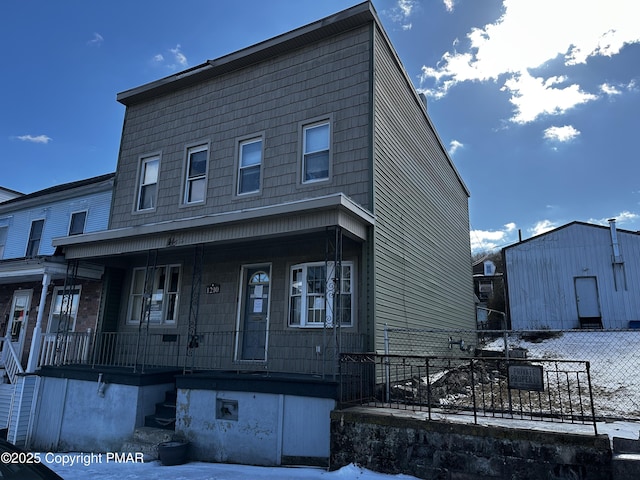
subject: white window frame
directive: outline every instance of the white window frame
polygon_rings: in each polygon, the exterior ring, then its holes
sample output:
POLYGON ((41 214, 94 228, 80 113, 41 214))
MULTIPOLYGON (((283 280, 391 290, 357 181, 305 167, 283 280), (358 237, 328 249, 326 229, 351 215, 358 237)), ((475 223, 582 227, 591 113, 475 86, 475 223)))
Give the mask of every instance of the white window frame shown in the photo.
POLYGON ((44 232, 45 220, 41 218, 32 220, 29 231, 29 235, 26 248, 25 257, 33 257, 38 256, 41 243, 44 232), (34 224, 38 222, 42 222, 42 228, 40 232, 40 236, 36 239, 32 238, 34 224))
POLYGON ((5 225, 0 225, 0 260, 3 259, 4 251, 5 250, 8 237, 8 231, 9 227, 5 225))
MULTIPOLYGON (((336 290, 334 280, 335 262, 309 262, 290 266, 290 273, 288 285, 289 292, 288 297, 288 326, 294 328, 321 328, 327 326, 333 326, 334 317, 333 310, 333 294, 336 290), (309 269, 318 267, 325 268, 324 291, 317 292, 309 291, 309 269), (299 319, 294 317, 293 298, 299 298, 299 319), (318 317, 314 320, 309 318, 309 312, 318 312, 318 317), (295 279, 295 273, 300 273, 300 279, 295 279), (315 305, 309 305, 312 300, 315 305)), ((341 261, 343 271, 349 268, 350 274, 347 279, 343 274, 341 278, 341 285, 338 293, 350 296, 350 317, 349 322, 342 322, 341 327, 354 327, 354 317, 356 308, 355 283, 355 267, 352 261, 341 261), (350 291, 345 291, 347 286, 350 291)))
POLYGON ((158 184, 160 164, 160 155, 152 155, 140 158, 138 173, 136 204, 136 211, 143 212, 155 210, 157 204, 158 184), (155 187, 151 199, 151 206, 143 208, 142 202, 145 197, 143 194, 145 189, 150 189, 148 188, 155 187), (146 167, 153 162, 157 163, 155 178, 151 179, 146 179, 146 167))
POLYGON ((183 204, 188 205, 196 204, 205 202, 207 194, 208 173, 209 167, 209 144, 200 144, 187 148, 186 157, 186 162, 184 188, 183 204), (196 175, 190 175, 192 156, 194 154, 200 153, 202 152, 206 152, 206 158, 204 172, 196 175), (197 182, 204 182, 202 197, 194 200, 191 195, 192 193, 192 185, 197 182))
POLYGON ((331 118, 326 118, 322 120, 308 123, 302 125, 302 133, 301 131, 302 140, 301 176, 300 177, 302 184, 307 184, 327 181, 331 178, 332 170, 332 133, 331 118), (326 151, 327 159, 327 173, 326 177, 311 178, 307 178, 307 158, 322 153, 326 151), (325 126, 328 127, 327 140, 327 149, 307 150, 307 132, 311 130, 325 126))
POLYGON ((264 157, 264 141, 262 135, 241 140, 238 145, 237 166, 237 172, 236 193, 238 196, 258 193, 262 190, 262 177, 264 157), (244 146, 260 142, 260 162, 257 164, 247 165, 243 165, 243 156, 244 146), (253 190, 241 191, 241 188, 243 176, 243 170, 246 170, 257 167, 259 171, 258 176, 258 188, 253 190))
MULTIPOLYGON (((168 264, 166 265, 159 265, 149 270, 153 272, 153 284, 151 296, 147 301, 151 302, 149 326, 164 326, 177 324, 182 276, 182 269, 180 264, 168 264), (171 273, 173 269, 177 269, 176 289, 171 291, 171 273), (160 285, 160 277, 164 269, 164 283, 160 285), (167 318, 169 311, 173 311, 172 318, 167 318)), ((130 291, 128 305, 127 324, 134 325, 140 324, 145 298, 145 277, 148 271, 144 266, 132 269, 130 291), (136 282, 136 275, 140 275, 138 284, 136 282)), ((143 324, 147 322, 142 320, 143 324)))
MULTIPOLYGON (((53 328, 54 321, 53 320, 54 315, 61 316, 62 304, 58 305, 57 301, 60 296, 61 299, 64 295, 65 286, 56 286, 53 291, 49 316, 49 320, 47 326, 47 333, 57 333, 58 326, 53 328)), ((70 290, 73 292, 71 315, 72 321, 70 327, 63 332, 74 332, 76 326, 78 310, 81 296, 81 285, 73 285, 70 290)))
POLYGON ((87 217, 88 217, 88 210, 81 210, 77 211, 71 212, 69 223, 68 234, 68 236, 79 235, 85 233, 87 217), (84 218, 81 231, 76 233, 72 233, 72 229, 74 217, 77 215, 81 214, 84 213, 84 218))

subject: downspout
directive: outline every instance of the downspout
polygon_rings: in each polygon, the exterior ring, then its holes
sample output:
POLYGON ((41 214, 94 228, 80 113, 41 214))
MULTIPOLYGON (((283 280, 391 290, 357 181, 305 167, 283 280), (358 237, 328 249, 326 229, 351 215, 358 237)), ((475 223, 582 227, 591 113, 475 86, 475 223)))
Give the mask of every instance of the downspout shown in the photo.
POLYGON ((42 281, 42 288, 40 298, 40 302, 38 308, 36 324, 34 328, 30 349, 26 373, 32 373, 36 371, 42 338, 42 321, 46 304, 46 299, 49 285, 51 281, 51 277, 48 271, 45 270, 42 281))

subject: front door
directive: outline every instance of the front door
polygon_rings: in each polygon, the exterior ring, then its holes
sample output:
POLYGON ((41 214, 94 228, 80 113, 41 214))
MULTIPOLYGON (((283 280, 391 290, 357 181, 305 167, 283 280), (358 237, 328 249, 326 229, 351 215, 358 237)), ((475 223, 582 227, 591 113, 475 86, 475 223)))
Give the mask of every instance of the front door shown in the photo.
POLYGON ((253 360, 266 361, 266 352, 269 312, 270 280, 270 266, 260 266, 258 267, 249 267, 245 269, 243 292, 240 316, 240 325, 238 342, 239 360, 253 360))
POLYGON ((19 358, 21 358, 24 345, 25 334, 27 329, 28 315, 32 294, 31 290, 23 290, 14 292, 14 293, 7 330, 7 339, 10 342, 19 358))
POLYGON ((581 324, 585 322, 594 321, 599 324, 601 315, 598 293, 597 282, 596 277, 575 277, 575 290, 578 316, 581 324))

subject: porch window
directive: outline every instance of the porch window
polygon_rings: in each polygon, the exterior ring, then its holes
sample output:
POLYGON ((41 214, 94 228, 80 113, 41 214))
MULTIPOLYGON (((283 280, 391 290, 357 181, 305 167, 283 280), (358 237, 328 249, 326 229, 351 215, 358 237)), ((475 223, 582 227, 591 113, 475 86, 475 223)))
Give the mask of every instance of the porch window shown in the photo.
POLYGON ((38 255, 40 242, 42 235, 44 223, 44 219, 32 221, 28 242, 27 244, 26 257, 32 257, 38 255))
POLYGON ((80 298, 80 286, 65 291, 64 287, 55 287, 53 298, 53 304, 51 309, 50 318, 47 329, 48 333, 67 332, 71 332, 75 331, 75 326, 80 298))
POLYGON ((304 183, 325 180, 329 179, 330 161, 330 125, 328 121, 309 125, 303 127, 303 147, 302 170, 302 182, 304 183))
POLYGON ((353 326, 353 262, 342 262, 342 268, 340 278, 336 275, 336 264, 332 262, 318 262, 291 266, 290 277, 289 314, 289 325, 295 327, 313 327, 332 326, 335 321, 340 321, 342 326, 353 326))
POLYGON ((159 157, 157 156, 150 157, 141 159, 138 186, 138 193, 137 210, 148 210, 156 208, 157 187, 159 166, 159 157))
POLYGON ((152 325, 176 324, 178 309, 180 277, 180 265, 166 265, 153 268, 135 268, 133 272, 128 317, 128 324, 138 324, 147 322, 152 325))
POLYGON ((208 155, 208 145, 200 146, 189 148, 187 152, 187 167, 184 203, 187 204, 195 203, 204 201, 206 196, 206 187, 208 155))

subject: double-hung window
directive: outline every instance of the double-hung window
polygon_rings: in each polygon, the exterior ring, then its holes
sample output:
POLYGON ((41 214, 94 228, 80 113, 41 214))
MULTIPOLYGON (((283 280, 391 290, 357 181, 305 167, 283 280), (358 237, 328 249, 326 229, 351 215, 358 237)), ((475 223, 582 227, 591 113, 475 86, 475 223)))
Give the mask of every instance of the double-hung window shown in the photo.
POLYGON ((8 227, 6 226, 0 226, 0 259, 4 258, 3 257, 4 252, 7 239, 8 227))
POLYGON ((85 211, 81 211, 72 213, 70 221, 69 232, 69 236, 83 234, 85 227, 87 212, 85 211))
POLYGON ((44 219, 39 219, 41 220, 36 220, 31 223, 30 235, 28 240, 26 253, 26 257, 32 257, 38 255, 40 243, 41 241, 44 223, 44 219))
POLYGON ((295 327, 312 327, 333 326, 335 322, 339 322, 343 326, 352 326, 354 313, 353 266, 352 262, 342 262, 340 272, 336 268, 336 264, 332 262, 318 262, 293 265, 290 271, 289 312, 289 325, 295 327))
POLYGON ((238 173, 238 177, 237 194, 243 194, 256 192, 260 191, 261 170, 263 151, 263 142, 261 138, 254 138, 240 143, 239 148, 238 173))
POLYGON ((180 275, 180 265, 163 265, 152 268, 135 268, 133 272, 128 315, 128 323, 132 324, 147 323, 151 325, 175 324, 177 319, 179 297, 180 275))
POLYGON ((156 207, 157 188, 159 165, 159 156, 154 156, 141 159, 139 175, 137 207, 138 211, 153 209, 156 207))
POLYGON ((303 140, 302 177, 303 183, 325 180, 329 179, 330 161, 330 123, 327 121, 303 126, 303 140))
POLYGON ((206 196, 207 171, 208 159, 208 146, 202 146, 192 147, 187 150, 187 161, 186 176, 184 194, 184 203, 187 204, 195 203, 204 201, 206 196))

